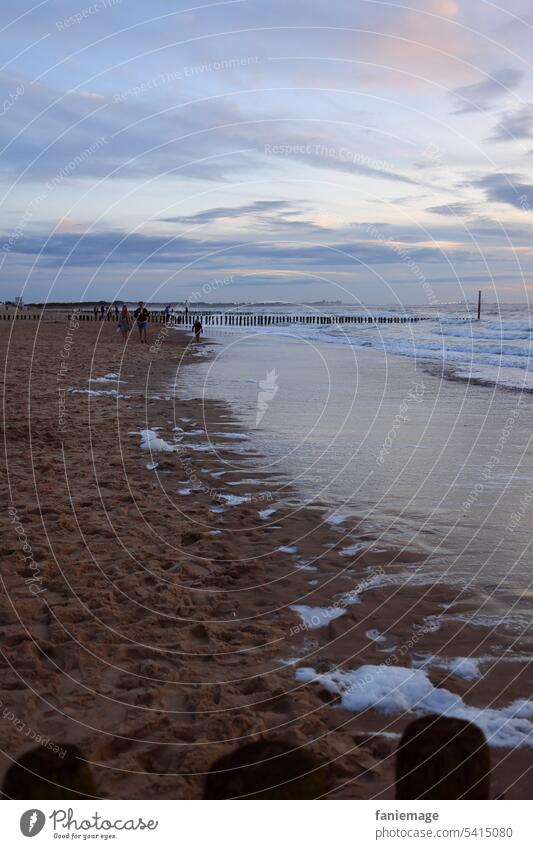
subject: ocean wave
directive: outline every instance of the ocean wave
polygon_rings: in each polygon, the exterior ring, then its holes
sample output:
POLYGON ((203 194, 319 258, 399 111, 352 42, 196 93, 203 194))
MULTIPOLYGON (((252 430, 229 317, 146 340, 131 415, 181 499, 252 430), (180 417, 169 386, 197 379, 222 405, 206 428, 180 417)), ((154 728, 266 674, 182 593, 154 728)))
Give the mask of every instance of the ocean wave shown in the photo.
MULTIPOLYGON (((497 313, 487 304, 485 315, 498 316, 498 319, 476 321, 472 316, 454 315, 458 308, 450 307, 452 315, 442 315, 446 308, 413 310, 413 314, 426 315, 433 313, 434 318, 410 324, 354 324, 350 323, 319 325, 300 324, 259 326, 252 331, 260 335, 280 337, 294 342, 300 340, 314 344, 341 345, 357 349, 372 349, 390 355, 443 364, 453 368, 455 377, 461 379, 478 379, 486 383, 510 389, 521 389, 529 383, 529 364, 533 326, 528 314, 523 318, 524 307, 502 306, 497 313)), ((371 308, 364 314, 371 315, 401 315, 402 310, 371 308)), ((242 333, 243 327, 223 327, 223 333, 242 333)), ((347 309, 339 307, 338 314, 347 315, 347 309)))
POLYGON ((502 326, 499 328, 499 332, 488 329, 482 330, 475 330, 472 328, 458 328, 446 329, 439 326, 431 329, 431 333, 440 335, 461 338, 484 339, 497 341, 500 340, 528 340, 531 338, 528 332, 507 329, 502 326))

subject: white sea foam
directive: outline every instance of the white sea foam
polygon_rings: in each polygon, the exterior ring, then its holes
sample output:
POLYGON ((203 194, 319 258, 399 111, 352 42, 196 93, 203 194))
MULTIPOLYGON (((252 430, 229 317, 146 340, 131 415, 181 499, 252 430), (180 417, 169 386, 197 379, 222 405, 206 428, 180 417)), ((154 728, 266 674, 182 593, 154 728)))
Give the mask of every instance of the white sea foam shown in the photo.
POLYGON ((291 605, 290 609, 297 613, 301 618, 306 628, 311 629, 318 629, 324 627, 334 620, 347 613, 344 609, 336 607, 316 607, 304 605, 291 605))
POLYGON ((387 638, 383 635, 376 629, 370 629, 366 632, 366 636, 370 641, 381 643, 386 642, 387 638))
POLYGON ((295 559, 295 564, 298 569, 309 572, 314 572, 318 571, 316 566, 314 566, 308 561, 303 558, 299 557, 295 559))
POLYGON ((531 619, 525 615, 515 614, 504 615, 476 613, 472 613, 438 614, 434 614, 425 618, 424 623, 424 627, 431 627, 433 631, 439 630, 443 621, 452 621, 463 622, 475 628, 485 628, 493 630, 503 630, 511 633, 520 634, 526 633, 531 630, 531 619))
POLYGON ((259 515, 261 519, 265 520, 267 519, 275 513, 277 512, 278 508, 274 507, 270 507, 259 511, 259 515))
POLYGON ((467 680, 474 680, 481 677, 481 673, 479 667, 481 658, 469 657, 455 657, 447 658, 434 655, 429 655, 419 659, 414 660, 414 667, 423 669, 430 668, 439 669, 457 677, 467 680))
POLYGON ((359 712, 372 708, 387 714, 402 714, 406 712, 430 712, 472 721, 483 729, 491 746, 510 747, 520 746, 533 748, 533 701, 520 699, 501 709, 479 708, 466 704, 461 697, 442 687, 435 687, 423 670, 383 665, 379 666, 371 665, 363 666, 354 671, 335 671, 318 675, 313 668, 303 667, 296 671, 296 680, 300 682, 318 681, 329 692, 340 695, 342 706, 347 710, 359 712))
POLYGON ((354 556, 362 551, 367 549, 367 545, 364 543, 356 543, 344 548, 339 552, 341 556, 350 557, 354 556))
MULTIPOLYGON (((101 377, 92 377, 88 379, 88 382, 95 383, 101 383, 114 382, 118 380, 118 374, 114 373, 109 373, 101 377)), ((121 380, 120 382, 123 383, 127 381, 121 380)))
POLYGON ((153 453, 164 452, 174 452, 177 450, 177 446, 169 443, 159 437, 156 431, 161 429, 159 428, 155 429, 145 429, 138 431, 130 432, 130 435, 141 435, 141 449, 149 451, 153 453))
POLYGON ((231 486, 237 486, 245 484, 250 485, 257 485, 263 483, 263 481, 259 479, 250 478, 237 481, 231 481, 226 482, 226 485, 231 486))
POLYGON ((80 389, 72 387, 68 387, 67 391, 72 394, 85 394, 91 396, 106 396, 118 398, 122 399, 129 396, 125 396, 114 389, 112 390, 102 390, 84 389, 80 389))
POLYGON ((475 657, 454 657, 450 658, 427 654, 414 655, 413 663, 415 667, 426 669, 434 668, 439 669, 466 680, 474 680, 482 676, 483 672, 482 667, 489 671, 493 665, 501 663, 517 663, 530 664, 532 660, 531 654, 510 654, 494 655, 486 654, 475 657))
POLYGON ((361 603, 360 593, 362 588, 358 585, 356 589, 350 591, 345 593, 339 596, 339 603, 346 607, 357 604, 361 603))
POLYGON ((246 440, 249 438, 247 434, 240 433, 224 432, 217 432, 213 435, 220 437, 224 437, 229 439, 240 440, 246 440))
POLYGON ((334 526, 338 526, 342 524, 347 521, 349 517, 346 515, 338 513, 334 513, 326 517, 326 522, 334 526))
POLYGON ((435 573, 426 573, 422 570, 409 572, 381 573, 371 574, 367 577, 361 579, 361 592, 384 586, 419 587, 443 585, 450 586, 463 586, 466 580, 459 576, 452 576, 435 573))
POLYGON ((229 493, 218 493, 218 497, 225 501, 228 506, 237 506, 243 503, 249 503, 252 499, 252 494, 237 495, 229 493))

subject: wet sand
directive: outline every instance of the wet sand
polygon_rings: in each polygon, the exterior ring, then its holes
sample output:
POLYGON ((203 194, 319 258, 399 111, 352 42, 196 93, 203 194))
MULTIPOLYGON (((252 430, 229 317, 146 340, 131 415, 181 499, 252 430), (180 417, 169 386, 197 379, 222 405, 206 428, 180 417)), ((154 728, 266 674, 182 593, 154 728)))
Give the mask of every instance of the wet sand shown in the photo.
MULTIPOLYGON (((411 667, 418 651, 462 658, 486 643, 487 656, 516 652, 514 634, 500 635, 496 646, 492 630, 464 623, 460 613, 479 607, 479 598, 464 589, 423 582, 424 555, 418 550, 383 548, 362 525, 326 522, 327 510, 300 506, 298 495, 284 488, 279 501, 280 478, 251 447, 229 404, 180 396, 180 367, 201 351, 184 333, 151 328, 151 346, 141 346, 133 334, 124 350, 112 324, 69 326, 65 321, 8 325, 2 339, 2 360, 7 363, 4 397, 6 411, 4 501, 8 503, 1 540, 3 590, 0 612, 3 654, 1 744, 7 754, 3 766, 27 748, 31 736, 78 744, 92 766, 100 796, 110 798, 200 798, 204 774, 215 758, 243 742, 271 733, 312 749, 329 766, 332 798, 392 798, 394 739, 413 715, 347 711, 320 683, 296 681, 295 668, 310 667, 319 672, 383 664, 386 656, 396 655, 395 666, 411 667), (313 611, 304 624, 293 606, 333 609, 343 614, 316 628, 313 611), (434 632, 427 624, 445 604, 450 617, 434 632), (407 566, 413 570, 413 582, 393 581, 407 566), (112 373, 120 377, 90 383, 112 373)), ((456 692, 472 707, 502 707, 528 692, 527 665, 508 659, 492 675, 470 681, 438 667, 428 669, 432 684, 456 692)), ((527 799, 531 750, 497 748, 493 792, 527 799)))

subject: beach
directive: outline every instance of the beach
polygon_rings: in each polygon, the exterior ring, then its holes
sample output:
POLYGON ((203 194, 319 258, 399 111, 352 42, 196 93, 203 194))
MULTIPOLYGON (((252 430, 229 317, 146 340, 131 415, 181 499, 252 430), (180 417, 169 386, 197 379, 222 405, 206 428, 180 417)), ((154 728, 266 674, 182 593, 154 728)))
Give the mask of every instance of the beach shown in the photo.
POLYGON ((110 798, 201 798, 205 773, 216 758, 244 742, 271 735, 311 749, 328 769, 332 798, 394 798, 394 754, 400 732, 420 708, 473 719, 485 730, 493 754, 493 793, 527 799, 531 754, 529 587, 527 557, 531 511, 520 507, 530 485, 522 454, 529 437, 530 395, 447 377, 434 365, 381 352, 294 338, 208 333, 198 345, 183 330, 153 324, 148 346, 140 346, 135 332, 124 348, 113 325, 64 319, 7 325, 3 333, 5 445, 2 624, 4 671, 1 691, 3 768, 39 737, 41 745, 78 744, 92 768, 99 796, 110 798), (494 498, 508 469, 503 500, 494 498))

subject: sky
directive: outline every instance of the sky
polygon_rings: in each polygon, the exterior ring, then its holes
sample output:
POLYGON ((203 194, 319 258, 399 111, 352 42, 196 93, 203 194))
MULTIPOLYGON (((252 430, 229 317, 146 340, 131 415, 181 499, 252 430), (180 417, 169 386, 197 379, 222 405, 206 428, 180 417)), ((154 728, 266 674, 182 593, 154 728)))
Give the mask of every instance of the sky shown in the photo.
POLYGON ((237 0, 210 3, 121 0, 28 3, 3 0, 0 9, 1 68, 0 73, 0 299, 22 295, 25 301, 143 300, 176 303, 192 300, 243 302, 341 300, 349 304, 437 304, 476 299, 479 287, 488 301, 527 303, 533 284, 533 67, 533 9, 527 0, 506 0, 505 7, 483 0, 237 0))

